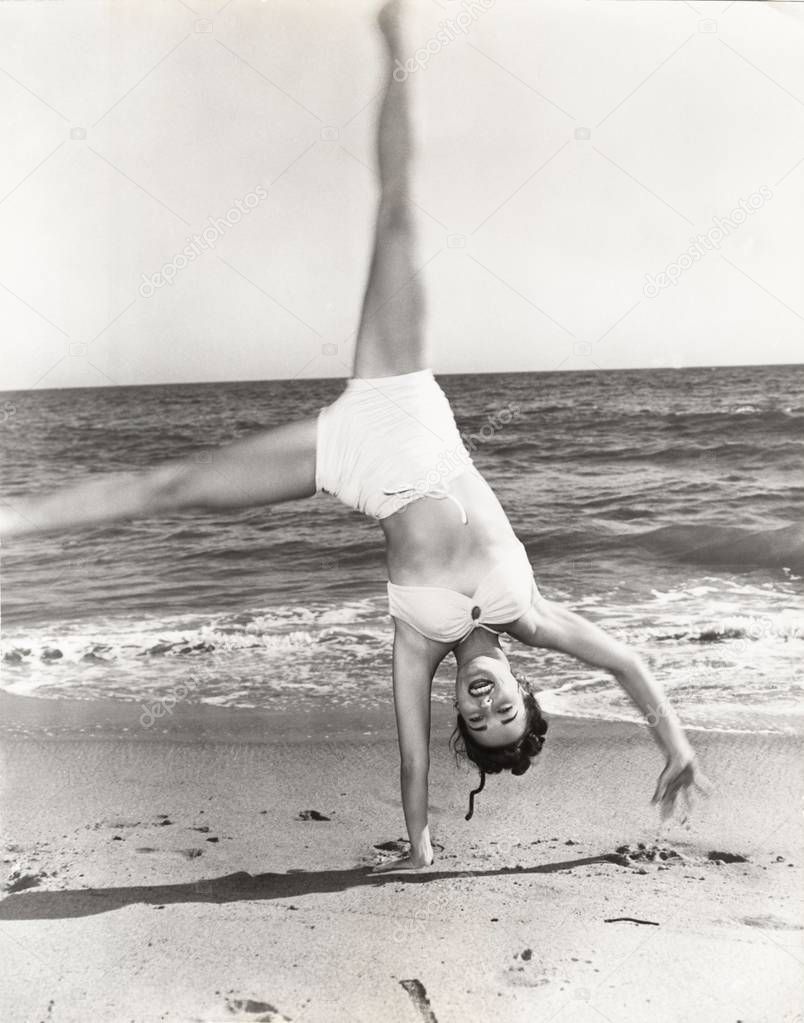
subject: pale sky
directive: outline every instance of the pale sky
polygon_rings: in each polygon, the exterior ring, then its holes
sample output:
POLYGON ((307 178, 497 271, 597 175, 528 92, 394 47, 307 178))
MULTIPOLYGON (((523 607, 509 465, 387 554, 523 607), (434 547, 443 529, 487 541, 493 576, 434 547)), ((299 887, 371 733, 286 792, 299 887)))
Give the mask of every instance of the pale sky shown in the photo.
MULTIPOLYGON (((804 345, 801 245, 804 237, 804 4, 601 0, 417 0, 408 27, 413 84, 418 145, 414 187, 433 364, 440 373, 801 362, 804 345)), ((0 165, 0 387, 8 389, 347 375, 369 255, 375 199, 372 144, 383 67, 369 0, 109 0, 0 2, 0 104, 6 119, 0 165), (174 283, 154 287, 153 276, 167 266, 174 283)))

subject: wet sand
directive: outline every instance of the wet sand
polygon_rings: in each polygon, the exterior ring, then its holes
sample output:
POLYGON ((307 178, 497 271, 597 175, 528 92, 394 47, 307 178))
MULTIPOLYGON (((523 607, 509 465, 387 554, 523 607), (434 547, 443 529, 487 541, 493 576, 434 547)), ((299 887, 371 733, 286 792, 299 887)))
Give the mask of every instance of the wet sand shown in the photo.
POLYGON ((661 829, 649 800, 662 761, 645 728, 553 717, 544 752, 526 777, 490 777, 471 822, 463 820, 473 775, 456 767, 445 746, 451 723, 445 707, 434 707, 431 824, 438 857, 432 870, 415 875, 373 876, 369 867, 394 854, 404 830, 397 784, 397 756, 391 708, 371 718, 327 710, 293 716, 182 705, 147 729, 136 704, 42 700, 0 694, 2 857, 0 928, 4 960, 0 1018, 18 1021, 144 1021, 291 1020, 295 1023, 456 1023, 467 1020, 568 1021, 794 1021, 802 1011, 804 947, 801 740, 785 736, 691 733, 715 790, 684 825, 677 821, 661 829))

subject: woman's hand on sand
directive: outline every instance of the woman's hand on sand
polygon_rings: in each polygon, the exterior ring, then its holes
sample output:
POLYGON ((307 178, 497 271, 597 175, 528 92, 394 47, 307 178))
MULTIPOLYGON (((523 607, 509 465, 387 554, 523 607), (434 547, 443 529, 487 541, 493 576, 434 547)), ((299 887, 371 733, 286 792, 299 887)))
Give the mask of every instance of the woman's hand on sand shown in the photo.
POLYGON ((433 864, 433 857, 428 858, 411 855, 410 855, 379 864, 372 869, 372 873, 378 874, 401 871, 416 871, 425 869, 433 864))
POLYGON ((652 803, 659 804, 662 821, 669 819, 674 813, 678 796, 683 793, 687 807, 687 811, 682 819, 682 823, 686 820, 693 803, 692 797, 695 790, 704 795, 709 795, 712 789, 712 785, 700 769, 693 753, 692 758, 677 759, 673 758, 669 759, 658 780, 652 803))

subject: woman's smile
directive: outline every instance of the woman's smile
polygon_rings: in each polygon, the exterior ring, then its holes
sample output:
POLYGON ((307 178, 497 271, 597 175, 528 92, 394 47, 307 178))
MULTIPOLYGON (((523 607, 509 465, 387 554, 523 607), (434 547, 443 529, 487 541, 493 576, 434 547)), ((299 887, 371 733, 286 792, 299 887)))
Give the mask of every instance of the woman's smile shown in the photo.
POLYGON ((486 678, 480 678, 471 682, 468 687, 469 694, 474 697, 484 696, 491 693, 494 688, 494 682, 486 678))

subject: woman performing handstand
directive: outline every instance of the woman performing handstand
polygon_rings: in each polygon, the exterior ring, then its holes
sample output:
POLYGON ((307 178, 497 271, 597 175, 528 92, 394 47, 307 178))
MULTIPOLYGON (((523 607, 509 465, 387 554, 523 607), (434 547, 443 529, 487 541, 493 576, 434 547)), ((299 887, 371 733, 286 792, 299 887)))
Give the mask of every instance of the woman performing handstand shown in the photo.
POLYGON ((514 678, 499 639, 504 633, 528 645, 560 651, 612 673, 644 715, 667 760, 653 795, 665 817, 672 813, 679 792, 706 785, 688 740, 661 689, 637 654, 593 624, 539 594, 526 553, 489 485, 475 469, 458 433, 450 406, 427 364, 423 296, 414 261, 414 235, 408 194, 411 151, 407 87, 392 76, 396 59, 404 63, 397 3, 390 3, 379 17, 389 56, 388 80, 378 124, 378 167, 381 186, 374 249, 357 339, 353 375, 341 396, 317 416, 260 433, 215 451, 210 461, 169 462, 142 473, 96 479, 44 496, 21 500, 0 513, 0 536, 78 528, 115 519, 132 519, 194 509, 210 510, 270 504, 304 498, 323 490, 379 521, 386 541, 389 608, 394 623, 393 693, 401 761, 402 803, 410 841, 410 853, 382 870, 419 869, 434 861, 427 819, 431 684, 438 665, 451 652, 456 660, 457 747, 481 770, 479 792, 488 773, 523 774, 543 745, 547 725, 529 685, 514 678))

